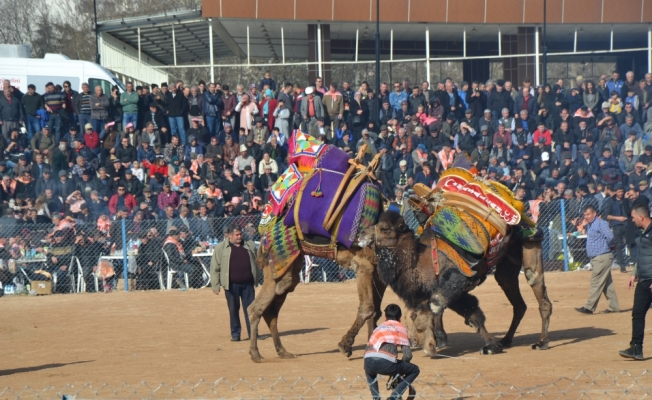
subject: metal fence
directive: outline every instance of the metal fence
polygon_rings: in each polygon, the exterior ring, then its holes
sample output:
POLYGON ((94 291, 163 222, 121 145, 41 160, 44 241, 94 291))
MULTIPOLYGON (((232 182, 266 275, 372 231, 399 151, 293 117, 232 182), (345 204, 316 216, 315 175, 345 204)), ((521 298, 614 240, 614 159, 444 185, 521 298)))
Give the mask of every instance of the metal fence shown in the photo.
MULTIPOLYGON (((177 384, 151 384, 144 381, 140 383, 111 385, 107 384, 94 385, 90 384, 68 385, 59 388, 51 386, 40 389, 29 386, 19 389, 7 387, 0 391, 0 397, 9 399, 36 398, 90 399, 95 398, 136 398, 140 399, 175 398, 246 399, 369 399, 370 393, 365 377, 340 377, 333 379, 318 378, 314 379, 295 378, 259 379, 248 380, 243 378, 234 380, 220 379, 213 381, 201 380, 195 383, 183 381, 177 384)), ((480 373, 468 380, 452 379, 439 374, 434 377, 417 379, 413 385, 417 392, 416 398, 424 399, 441 398, 453 399, 470 398, 526 398, 530 399, 623 398, 643 398, 652 395, 652 374, 647 369, 640 373, 630 373, 626 371, 611 373, 604 371, 592 375, 583 371, 572 378, 561 377, 551 382, 531 387, 514 385, 507 382, 494 382, 480 373)), ((384 382, 380 382, 381 394, 389 394, 384 388, 384 382)))
MULTIPOLYGON (((259 216, 242 216, 227 218, 168 218, 137 220, 115 220, 101 219, 96 223, 83 223, 64 220, 57 227, 53 224, 26 224, 2 225, 0 235, 6 240, 4 256, 0 255, 0 277, 5 294, 37 293, 34 282, 51 281, 54 293, 87 292, 122 290, 197 289, 210 286, 210 265, 214 246, 223 241, 225 228, 232 223, 242 228, 245 240, 259 241, 258 226, 259 216), (181 248, 167 239, 170 229, 176 229, 181 233, 179 241, 181 248)), ((315 281, 336 282, 353 278, 354 274, 331 261, 307 256, 301 278, 305 282, 315 281)))
MULTIPOLYGON (((7 241, 4 245, 4 253, 0 252, 0 281, 6 294, 34 292, 32 281, 52 281, 53 291, 59 293, 123 290, 196 289, 210 286, 210 263, 214 246, 224 240, 224 229, 231 224, 236 224, 242 228, 245 239, 258 242, 258 216, 245 216, 226 218, 203 218, 195 216, 167 218, 163 216, 147 219, 111 220, 102 218, 97 222, 83 224, 80 220, 62 221, 58 225, 50 224, 4 223, 0 228, 0 235, 7 241), (166 242, 167 235, 173 227, 181 231, 189 231, 181 235, 182 255, 174 245, 166 242)), ((586 241, 579 200, 574 199, 549 201, 533 201, 527 203, 528 214, 537 222, 544 234, 543 247, 544 269, 548 271, 571 271, 591 268, 585 251, 586 241)), ((353 272, 338 265, 332 260, 306 257, 301 279, 305 282, 338 282, 356 277, 353 272)), ((621 245, 616 248, 623 253, 622 260, 615 256, 614 261, 626 265, 633 261, 635 249, 625 235, 617 238, 621 245)))

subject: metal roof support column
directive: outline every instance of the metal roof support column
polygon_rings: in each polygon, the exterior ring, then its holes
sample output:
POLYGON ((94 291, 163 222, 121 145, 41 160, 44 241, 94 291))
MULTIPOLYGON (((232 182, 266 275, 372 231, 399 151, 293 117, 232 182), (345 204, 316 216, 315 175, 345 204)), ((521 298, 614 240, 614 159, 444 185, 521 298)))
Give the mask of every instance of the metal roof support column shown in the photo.
POLYGON ((210 65, 210 69, 211 83, 215 82, 214 75, 214 55, 213 42, 213 38, 212 19, 210 18, 208 19, 209 37, 210 65))
POLYGON ((390 61, 393 61, 393 35, 394 37, 393 25, 391 25, 390 30, 390 61))
POLYGON ((323 80, 322 65, 322 40, 321 27, 321 23, 317 23, 317 47, 318 57, 317 56, 318 63, 318 71, 319 75, 323 80))
POLYGON ((536 85, 540 85, 540 63, 539 59, 540 59, 539 55, 540 51, 539 34, 539 28, 535 26, 535 40, 534 38, 535 44, 535 79, 536 85))
POLYGON ((281 41, 282 59, 282 63, 285 64, 285 55, 284 36, 284 29, 282 25, 281 28, 281 41))
POLYGON ((647 30, 647 69, 648 71, 652 71, 652 26, 648 25, 647 30))
POLYGON ((250 28, 248 23, 247 25, 247 63, 249 66, 250 62, 250 28))
POLYGON ((499 24, 498 37, 498 56, 502 56, 502 34, 501 27, 499 24))
POLYGON ((137 44, 138 42, 138 53, 139 71, 139 76, 140 74, 142 65, 141 60, 141 40, 140 27, 137 28, 138 39, 137 44))
POLYGON ((430 25, 426 24, 425 36, 426 58, 426 81, 430 83, 431 78, 430 63, 430 39, 429 26, 430 25))
POLYGON ((574 41, 573 52, 576 53, 577 51, 578 34, 578 30, 576 25, 575 27, 574 34, 574 41))
POLYGON ((173 23, 172 28, 172 34, 173 48, 173 52, 174 64, 176 67, 177 63, 176 46, 175 25, 173 23))
POLYGON ((611 25, 610 38, 610 51, 613 51, 614 49, 614 34, 613 25, 611 25))
POLYGON ((356 33, 355 50, 355 62, 358 62, 358 53, 359 35, 359 27, 356 27, 356 33))
POLYGON ((466 49, 467 45, 466 34, 466 26, 464 26, 463 29, 463 57, 466 58, 466 49))

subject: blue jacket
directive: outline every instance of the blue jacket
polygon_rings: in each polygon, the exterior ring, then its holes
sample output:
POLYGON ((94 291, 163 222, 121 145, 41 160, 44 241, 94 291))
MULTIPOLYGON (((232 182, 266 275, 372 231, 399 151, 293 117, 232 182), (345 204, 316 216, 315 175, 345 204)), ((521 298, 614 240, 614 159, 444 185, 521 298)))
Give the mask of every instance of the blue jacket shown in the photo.
POLYGON ((275 92, 276 90, 276 84, 274 80, 275 79, 270 79, 262 78, 259 87, 260 92, 261 91, 262 91, 265 84, 268 84, 270 89, 275 92))
POLYGON ((146 160, 147 160, 151 163, 155 162, 156 156, 152 147, 148 147, 147 151, 145 151, 145 150, 142 145, 137 147, 137 160, 141 163, 142 163, 146 160))
POLYGON ((204 104, 204 113, 206 116, 219 117, 223 108, 224 108, 224 104, 222 98, 222 93, 218 91, 214 94, 211 94, 208 90, 204 94, 205 99, 204 104))

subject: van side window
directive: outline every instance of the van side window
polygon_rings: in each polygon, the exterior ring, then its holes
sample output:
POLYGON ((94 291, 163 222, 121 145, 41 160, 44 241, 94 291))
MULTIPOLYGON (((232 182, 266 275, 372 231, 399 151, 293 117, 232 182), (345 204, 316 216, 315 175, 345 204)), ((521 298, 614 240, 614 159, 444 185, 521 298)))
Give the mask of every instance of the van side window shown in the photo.
POLYGON ((109 81, 101 79, 93 78, 89 78, 89 84, 91 92, 94 92, 96 86, 101 86, 103 90, 103 93, 108 96, 111 94, 111 90, 113 86, 109 81))

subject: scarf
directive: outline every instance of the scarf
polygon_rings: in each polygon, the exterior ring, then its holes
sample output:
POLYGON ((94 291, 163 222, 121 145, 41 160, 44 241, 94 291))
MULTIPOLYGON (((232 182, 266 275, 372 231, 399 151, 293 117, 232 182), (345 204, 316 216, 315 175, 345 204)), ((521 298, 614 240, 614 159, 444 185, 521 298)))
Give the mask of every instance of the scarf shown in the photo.
POLYGON ((175 245, 181 257, 183 257, 185 256, 182 245, 179 241, 172 238, 173 237, 168 237, 165 241, 163 245, 164 248, 166 246, 164 245, 170 244, 170 243, 175 245))
MULTIPOLYGON (((269 102, 272 100, 266 100, 263 106, 263 113, 264 115, 268 115, 268 108, 269 102)), ((271 96, 273 97, 272 91, 269 89, 267 89, 265 93, 265 98, 267 98, 267 96, 271 96)))
POLYGON ((399 346, 409 346, 410 344, 408 338, 407 329, 399 321, 387 320, 373 331, 368 343, 377 352, 384 343, 390 343, 399 346))

